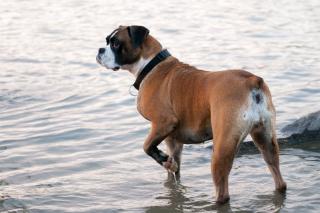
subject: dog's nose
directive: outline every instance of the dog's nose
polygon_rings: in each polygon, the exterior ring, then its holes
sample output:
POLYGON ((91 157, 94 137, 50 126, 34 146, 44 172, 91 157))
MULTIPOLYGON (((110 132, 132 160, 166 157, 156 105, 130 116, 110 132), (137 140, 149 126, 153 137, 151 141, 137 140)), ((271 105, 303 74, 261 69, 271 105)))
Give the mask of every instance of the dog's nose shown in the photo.
POLYGON ((105 48, 99 48, 99 54, 103 54, 105 52, 105 48))

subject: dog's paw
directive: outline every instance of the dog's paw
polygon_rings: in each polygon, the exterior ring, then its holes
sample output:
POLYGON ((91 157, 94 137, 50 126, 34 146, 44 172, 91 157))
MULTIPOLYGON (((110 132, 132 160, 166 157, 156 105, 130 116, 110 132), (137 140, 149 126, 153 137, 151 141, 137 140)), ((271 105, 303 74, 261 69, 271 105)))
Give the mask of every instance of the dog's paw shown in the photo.
POLYGON ((178 171, 178 165, 175 161, 174 158, 170 157, 169 157, 167 161, 163 163, 164 168, 168 170, 168 171, 173 173, 178 171))

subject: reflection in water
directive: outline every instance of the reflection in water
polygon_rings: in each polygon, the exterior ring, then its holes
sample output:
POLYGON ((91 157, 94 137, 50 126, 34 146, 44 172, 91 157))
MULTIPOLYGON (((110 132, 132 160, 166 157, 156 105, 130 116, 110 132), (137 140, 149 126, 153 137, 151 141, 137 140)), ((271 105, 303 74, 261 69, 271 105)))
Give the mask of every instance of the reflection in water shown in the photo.
POLYGON ((262 195, 256 195, 257 198, 251 206, 241 208, 232 206, 232 200, 225 204, 221 205, 214 202, 213 197, 211 201, 209 200, 194 200, 188 197, 187 189, 191 189, 181 184, 181 181, 175 182, 171 175, 168 175, 167 181, 163 184, 166 189, 166 193, 156 197, 156 199, 163 200, 165 201, 166 205, 152 206, 146 208, 145 212, 149 213, 172 212, 187 212, 214 211, 218 213, 241 212, 256 212, 251 209, 259 209, 260 212, 278 212, 284 205, 286 198, 286 192, 282 193, 274 190, 272 194, 262 195))
POLYGON ((1 1, 0 2, 0 190, 0 212, 28 209, 32 212, 142 212, 172 212, 176 211, 211 212, 271 212, 281 207, 281 211, 294 212, 318 211, 320 204, 320 153, 319 140, 313 143, 299 140, 281 148, 281 169, 288 186, 286 197, 272 193, 274 186, 272 178, 255 146, 250 153, 246 148, 236 159, 230 175, 230 205, 216 206, 213 201, 214 188, 210 171, 211 150, 202 145, 186 145, 182 158, 182 176, 177 185, 166 179, 165 171, 144 153, 142 147, 150 126, 137 112, 135 97, 129 94, 128 89, 134 80, 133 76, 124 71, 115 72, 103 69, 94 61, 98 48, 105 44, 105 36, 118 25, 139 24, 147 26, 152 34, 180 60, 203 69, 216 70, 235 68, 244 68, 264 78, 269 85, 277 111, 277 129, 301 116, 319 109, 320 95, 319 25, 320 15, 320 0, 283 0, 271 1, 252 0, 248 1, 176 0, 151 1, 147 0, 94 0, 88 1, 70 0, 64 1, 42 0, 23 1, 19 0, 1 1))
POLYGON ((167 204, 168 205, 154 206, 148 207, 145 211, 149 213, 154 212, 169 212, 175 210, 173 211, 180 212, 184 212, 184 210, 188 209, 188 208, 190 204, 190 199, 185 196, 186 191, 187 187, 183 186, 180 181, 180 178, 178 178, 177 182, 174 180, 171 174, 168 174, 168 176, 167 181, 163 184, 166 189, 166 190, 164 194, 156 197, 156 199, 165 200, 167 204))
POLYGON ((286 192, 282 192, 274 191, 273 196, 271 198, 272 202, 274 206, 275 211, 280 210, 285 204, 286 196, 286 192))

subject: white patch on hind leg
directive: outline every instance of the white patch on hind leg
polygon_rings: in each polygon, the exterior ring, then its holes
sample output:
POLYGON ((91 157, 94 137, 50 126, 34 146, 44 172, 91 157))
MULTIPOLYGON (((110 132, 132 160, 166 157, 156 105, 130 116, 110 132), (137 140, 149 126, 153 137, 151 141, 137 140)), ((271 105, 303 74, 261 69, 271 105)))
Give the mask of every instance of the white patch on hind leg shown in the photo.
POLYGON ((242 117, 241 116, 242 121, 244 121, 246 125, 248 133, 251 131, 254 125, 261 124, 265 126, 266 130, 272 134, 271 128, 271 124, 273 113, 268 110, 267 99, 267 98, 263 92, 259 89, 255 89, 250 92, 248 97, 248 101, 246 105, 240 114, 242 117))
POLYGON ((268 120, 270 119, 272 114, 268 109, 267 103, 266 101, 266 97, 261 90, 252 90, 249 95, 248 99, 248 103, 247 108, 243 113, 243 119, 249 121, 256 123, 256 122, 265 121, 267 118, 268 120))

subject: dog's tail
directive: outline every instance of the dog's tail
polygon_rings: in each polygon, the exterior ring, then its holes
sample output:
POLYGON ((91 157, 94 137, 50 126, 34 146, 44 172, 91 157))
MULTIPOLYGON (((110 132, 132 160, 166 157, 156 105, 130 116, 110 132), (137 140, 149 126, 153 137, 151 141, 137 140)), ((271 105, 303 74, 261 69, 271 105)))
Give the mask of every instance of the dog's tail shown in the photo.
POLYGON ((250 92, 251 90, 252 96, 257 104, 264 100, 263 99, 265 93, 269 93, 270 92, 265 90, 267 89, 265 84, 263 78, 253 75, 248 78, 247 82, 250 92))
POLYGON ((264 83, 264 82, 263 78, 253 75, 249 77, 247 82, 249 87, 251 90, 254 89, 263 89, 264 83))

